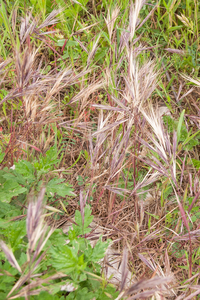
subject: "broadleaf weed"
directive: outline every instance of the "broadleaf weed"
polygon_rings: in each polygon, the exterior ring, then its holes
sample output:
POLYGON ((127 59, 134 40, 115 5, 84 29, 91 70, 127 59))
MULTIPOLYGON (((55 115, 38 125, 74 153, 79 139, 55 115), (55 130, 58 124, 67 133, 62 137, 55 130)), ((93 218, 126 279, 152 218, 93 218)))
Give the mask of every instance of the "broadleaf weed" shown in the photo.
POLYGON ((61 295, 64 290, 72 289, 69 295, 66 299, 79 299, 81 291, 82 299, 91 299, 95 297, 98 299, 108 299, 115 294, 115 289, 108 285, 103 286, 99 280, 95 282, 91 275, 95 274, 100 277, 101 269, 99 263, 104 256, 110 241, 104 242, 100 238, 94 247, 91 246, 91 242, 87 239, 83 237, 92 230, 88 228, 93 219, 90 208, 87 205, 84 210, 84 230, 82 226, 83 220, 79 211, 76 211, 75 220, 77 225, 73 225, 73 228, 69 230, 68 235, 64 235, 61 230, 48 231, 47 227, 42 227, 43 219, 41 214, 42 210, 42 202, 44 195, 42 191, 35 203, 33 199, 29 204, 27 215, 27 224, 28 244, 25 238, 26 233, 24 221, 18 221, 18 230, 15 229, 16 224, 11 222, 1 226, 3 229, 1 236, 11 247, 9 251, 6 245, 2 242, 1 246, 8 261, 1 266, 1 272, 7 271, 0 287, 2 299, 6 299, 6 295, 14 284, 18 279, 20 270, 15 270, 18 260, 23 271, 17 285, 12 290, 9 294, 17 293, 19 299, 27 290, 25 283, 31 275, 42 271, 42 274, 36 274, 33 278, 34 285, 27 282, 28 286, 35 287, 34 294, 39 295, 36 299, 40 299, 44 294, 43 289, 47 290, 50 294, 50 298, 52 293, 55 297, 61 295), (38 237, 34 234, 35 230, 39 235, 39 239, 43 239, 47 235, 43 244, 37 242, 38 237), (35 288, 42 284, 42 290, 35 288), (36 206, 40 211, 34 212, 36 206), (11 257, 16 260, 14 264, 11 257), (40 213, 39 220, 37 214, 40 213), (12 265, 11 269, 8 262, 12 265), (52 274, 49 278, 47 275, 52 274), (65 278, 64 282, 61 278, 65 278), (86 295, 83 291, 87 291, 86 295), (19 253, 19 250, 24 251, 19 253), (38 232, 39 228, 41 232, 38 232))

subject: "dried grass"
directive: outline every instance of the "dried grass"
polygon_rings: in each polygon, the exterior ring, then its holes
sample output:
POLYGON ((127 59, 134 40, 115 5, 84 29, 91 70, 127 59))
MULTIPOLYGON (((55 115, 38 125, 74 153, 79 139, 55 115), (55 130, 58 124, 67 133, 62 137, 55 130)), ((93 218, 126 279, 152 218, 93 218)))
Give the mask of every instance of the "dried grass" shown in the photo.
MULTIPOLYGON (((44 75, 41 71, 42 61, 36 68, 37 52, 29 47, 16 51, 13 63, 16 73, 14 80, 15 86, 0 103, 10 100, 17 102, 21 101, 23 106, 19 114, 14 115, 16 124, 20 121, 23 125, 12 132, 15 136, 7 146, 7 152, 11 151, 21 143, 38 145, 39 136, 42 147, 46 150, 51 143, 54 136, 49 137, 45 143, 43 125, 50 124, 59 121, 59 126, 70 131, 71 138, 75 138, 75 132, 79 133, 82 139, 76 139, 76 145, 66 149, 64 168, 69 167, 76 161, 76 156, 83 148, 88 154, 88 160, 82 160, 71 169, 71 173, 64 176, 80 193, 80 210, 84 221, 83 207, 92 194, 94 200, 92 204, 93 212, 98 218, 98 229, 101 224, 106 236, 112 236, 115 254, 123 253, 118 282, 120 286, 120 294, 117 299, 124 297, 131 299, 191 299, 199 294, 199 286, 193 285, 198 276, 198 267, 189 262, 189 276, 186 269, 180 272, 178 265, 182 263, 172 252, 173 245, 176 243, 188 252, 191 260, 192 251, 199 243, 200 228, 190 231, 189 224, 191 209, 198 199, 199 182, 198 177, 194 182, 191 175, 185 174, 185 156, 182 170, 177 170, 177 160, 180 159, 177 149, 177 135, 175 131, 171 138, 162 121, 162 114, 157 104, 153 104, 152 95, 156 87, 159 74, 156 70, 155 61, 148 61, 141 65, 138 59, 138 53, 143 50, 143 46, 134 47, 138 39, 134 40, 135 32, 144 22, 139 23, 139 13, 145 1, 136 0, 134 5, 131 1, 129 13, 129 24, 127 30, 122 31, 119 48, 118 64, 115 70, 112 65, 105 68, 105 79, 100 75, 94 80, 85 76, 95 71, 88 69, 96 52, 101 35, 97 36, 90 53, 81 41, 75 38, 88 55, 85 69, 79 72, 68 69, 59 72, 55 69, 44 75), (80 88, 67 104, 80 111, 77 119, 63 120, 59 115, 58 95, 68 87, 79 83, 80 88), (156 185, 162 183, 166 185, 172 184, 175 200, 167 200, 163 207, 160 200, 161 194, 156 185), (189 179, 190 193, 195 196, 189 210, 185 212, 181 200, 184 195, 183 181, 189 179), (170 228, 166 227, 165 217, 179 207, 177 226, 170 228), (89 179, 85 184, 86 197, 77 185, 76 175, 80 175, 89 179), (91 121, 85 122, 84 114, 89 107, 95 108, 91 121), (107 96, 100 104, 96 93, 102 90, 107 96), (134 285, 127 287, 127 281, 132 271, 134 275, 134 285), (181 289, 180 282, 187 277, 190 281, 181 289), (128 68, 127 74, 122 66, 123 61, 128 68), (144 173, 145 165, 151 166, 149 171, 144 173), (97 191, 93 193, 94 183, 97 191), (194 279, 191 272, 196 273, 194 279), (114 92, 109 94, 109 88, 114 92), (141 171, 142 177, 138 178, 141 171)), ((34 202, 30 202, 27 214, 27 233, 29 242, 28 259, 34 270, 41 260, 40 252, 52 231, 47 233, 47 229, 43 224, 42 202, 43 194, 34 202)), ((42 29, 57 22, 55 18, 60 11, 53 11, 41 25, 30 14, 23 19, 20 32, 20 42, 24 45, 28 36, 34 35, 39 39, 45 39, 45 34, 42 29)), ((120 12, 117 5, 112 11, 108 11, 105 21, 110 39, 115 43, 115 22, 120 12)), ((78 198, 69 201, 68 210, 69 216, 62 219, 60 225, 69 219, 73 220, 74 211, 78 208, 78 198)), ((3 242, 2 248, 12 266, 20 270, 12 253, 3 242)), ((11 60, 0 63, 0 70, 3 75, 1 82, 3 85, 11 60)), ((21 277, 10 293, 22 286, 31 276, 30 272, 21 277)), ((36 280, 33 286, 29 283, 17 296, 24 296, 29 289, 34 289, 41 282, 36 280)), ((182 86, 176 98, 181 100, 193 90, 186 92, 180 97, 182 86)), ((200 86, 200 82, 184 75, 184 78, 200 86)))

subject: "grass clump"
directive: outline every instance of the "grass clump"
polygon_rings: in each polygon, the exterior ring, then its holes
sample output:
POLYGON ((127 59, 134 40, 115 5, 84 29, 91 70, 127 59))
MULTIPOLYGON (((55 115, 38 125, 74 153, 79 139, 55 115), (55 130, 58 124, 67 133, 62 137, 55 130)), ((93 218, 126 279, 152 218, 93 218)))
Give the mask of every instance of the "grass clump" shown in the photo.
POLYGON ((199 212, 199 136, 199 29, 199 7, 197 1, 130 1, 51 1, 10 1, 0 1, 0 21, 2 38, 0 42, 0 103, 1 107, 0 124, 0 188, 1 264, 0 291, 2 299, 174 299, 198 299, 199 295, 200 231, 199 212))

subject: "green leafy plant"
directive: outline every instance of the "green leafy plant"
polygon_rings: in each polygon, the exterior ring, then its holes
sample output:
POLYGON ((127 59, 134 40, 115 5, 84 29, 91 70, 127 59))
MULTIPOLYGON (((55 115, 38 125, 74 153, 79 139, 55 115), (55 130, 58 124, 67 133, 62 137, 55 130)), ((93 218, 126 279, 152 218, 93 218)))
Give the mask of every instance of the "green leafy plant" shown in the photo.
POLYGON ((162 297, 171 299, 178 292, 183 299, 198 297, 195 288, 198 284, 199 249, 199 149, 200 139, 198 87, 190 87, 191 83, 200 86, 199 79, 200 55, 199 29, 200 21, 198 0, 153 0, 146 4, 141 0, 68 1, 64 0, 0 0, 0 102, 1 108, 0 123, 0 199, 1 203, 0 220, 0 235, 2 250, 0 254, 0 299, 10 298, 25 299, 105 299, 134 297, 133 290, 139 291, 136 298, 162 297), (123 250, 120 296, 102 273, 100 262, 108 245, 100 238, 94 248, 89 241, 94 233, 88 225, 92 221, 91 210, 116 231, 113 236, 118 240, 118 248, 129 246, 130 254, 123 250), (153 275, 162 277, 165 288, 149 290, 153 282, 139 282, 128 288, 126 278, 127 263, 137 278, 141 277, 138 258, 142 259, 138 251, 143 254, 142 269, 150 268, 146 275, 151 277, 157 287, 160 279, 153 275), (73 225, 65 236, 61 231, 48 228, 43 221, 49 218, 65 220, 65 212, 73 225), (83 205, 83 200, 72 199, 73 187, 66 182, 73 182, 91 206, 83 205), (171 114, 160 121, 164 102, 171 114), (198 79, 190 79, 188 85, 180 75, 184 73, 198 79), (44 196, 37 200, 35 196, 41 188, 44 196), (173 281, 168 284, 168 275, 173 274, 173 281), (74 212, 80 203, 81 212, 74 212), (42 205, 47 211, 41 211, 42 205))
POLYGON ((192 150, 192 148, 200 144, 200 135, 199 131, 198 131, 193 134, 192 133, 192 129, 189 133, 188 131, 184 122, 183 123, 184 112, 185 111, 183 111, 178 122, 175 120, 173 120, 171 116, 163 116, 164 123, 165 123, 168 128, 168 131, 171 133, 175 130, 177 129, 177 141, 181 142, 179 146, 179 151, 183 147, 184 150, 192 150))
POLYGON ((94 218, 91 214, 91 208, 87 205, 84 210, 84 221, 80 211, 76 211, 75 216, 75 223, 68 232, 67 239, 67 245, 57 245, 49 248, 48 252, 52 262, 52 266, 58 270, 69 275, 69 282, 73 283, 75 290, 65 299, 93 299, 94 297, 97 299, 110 299, 106 294, 110 294, 111 298, 114 292, 116 296, 115 289, 112 285, 106 284, 104 287, 101 277, 101 268, 99 261, 105 256, 105 251, 109 245, 109 241, 103 242, 101 236, 94 247, 91 246, 91 242, 85 237, 91 232, 91 228, 88 227, 94 218), (91 274, 96 274, 96 277, 91 274))
POLYGON ((65 183, 65 179, 55 178, 51 178, 55 175, 52 173, 50 173, 56 165, 58 165, 60 161, 58 158, 58 153, 56 147, 51 147, 46 153, 46 155, 40 155, 39 160, 33 161, 32 163, 28 161, 21 160, 9 169, 6 167, 2 170, 0 170, 0 202, 10 202, 12 198, 17 196, 21 194, 25 197, 33 187, 39 189, 43 181, 47 182, 46 192, 48 197, 54 197, 56 194, 62 197, 69 196, 74 196, 73 190, 71 186, 65 183))
POLYGON ((45 190, 42 189, 36 201, 33 198, 29 203, 26 222, 22 220, 15 222, 7 222, 2 220, 0 224, 3 229, 1 236, 1 245, 3 252, 0 252, 2 260, 0 264, 0 268, 2 276, 0 276, 0 290, 1 300, 6 299, 6 294, 14 295, 20 300, 28 290, 31 299, 49 299, 53 296, 57 299, 82 299, 87 300, 94 299, 114 299, 118 294, 115 288, 102 277, 100 261, 104 256, 110 241, 103 242, 101 236, 93 248, 90 241, 87 237, 92 230, 89 226, 93 219, 90 206, 86 205, 82 212, 76 211, 75 216, 74 223, 66 235, 59 229, 54 230, 48 229, 44 223, 42 203, 45 190), (27 281, 31 278, 31 284, 27 281), (4 261, 6 257, 8 261, 4 261))

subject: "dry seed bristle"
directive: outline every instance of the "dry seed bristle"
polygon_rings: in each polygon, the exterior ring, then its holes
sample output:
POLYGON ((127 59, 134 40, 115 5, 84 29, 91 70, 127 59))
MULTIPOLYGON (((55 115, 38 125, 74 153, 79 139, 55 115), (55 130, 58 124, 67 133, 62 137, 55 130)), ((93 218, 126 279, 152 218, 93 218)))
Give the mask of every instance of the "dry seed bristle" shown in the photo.
POLYGON ((11 249, 9 249, 7 245, 2 241, 0 241, 0 245, 6 257, 11 265, 21 273, 22 273, 22 271, 13 253, 11 249))
MULTIPOLYGON (((183 149, 180 140, 178 145, 177 132, 169 133, 162 121, 162 114, 154 103, 161 100, 152 95, 156 87, 159 74, 155 70, 155 61, 150 61, 140 64, 140 53, 150 51, 154 56, 154 48, 160 53, 162 45, 149 46, 145 36, 137 34, 137 30, 151 17, 152 28, 156 25, 154 12, 157 6, 153 7, 143 21, 139 19, 140 10, 146 2, 145 12, 149 7, 147 2, 135 0, 124 10, 120 10, 118 6, 107 10, 104 17, 111 45, 106 40, 107 49, 106 54, 108 59, 95 60, 95 53, 104 43, 105 35, 98 31, 101 22, 80 25, 76 19, 70 36, 65 37, 63 32, 61 38, 74 39, 88 55, 81 73, 79 62, 83 60, 81 55, 73 61, 73 68, 60 71, 65 63, 70 62, 69 57, 61 66, 57 59, 57 55, 61 58, 68 46, 60 49, 50 41, 48 35, 53 32, 43 29, 57 23, 56 17, 62 10, 55 10, 42 23, 30 13, 21 18, 20 37, 20 51, 15 52, 15 73, 13 73, 13 88, 9 87, 7 96, 1 100, 1 105, 10 99, 9 104, 21 102, 24 109, 10 113, 14 119, 15 125, 10 133, 11 137, 6 149, 8 153, 17 148, 19 143, 28 147, 34 142, 38 146, 38 140, 44 153, 57 139, 57 132, 51 127, 48 135, 44 125, 55 123, 60 135, 63 131, 67 138, 64 144, 63 159, 58 171, 73 166, 71 174, 59 174, 77 188, 76 175, 89 177, 84 186, 90 186, 85 197, 81 189, 80 197, 81 215, 84 223, 84 207, 89 195, 93 197, 93 213, 100 215, 99 221, 112 227, 112 236, 122 253, 124 243, 129 246, 123 251, 121 294, 117 299, 122 298, 127 290, 126 279, 127 260, 134 270, 136 283, 130 292, 129 299, 138 299, 152 295, 152 299, 163 299, 171 296, 166 287, 171 285, 163 277, 171 277, 176 284, 188 276, 183 268, 181 276, 177 266, 181 263, 186 266, 185 257, 180 261, 173 253, 173 247, 178 244, 189 255, 188 264, 190 281, 182 294, 182 298, 189 299, 197 294, 190 292, 195 281, 191 274, 196 271, 196 264, 191 262, 192 250, 198 245, 199 231, 192 208, 198 204, 199 192, 198 170, 194 170, 192 163, 194 159, 198 160, 198 147, 193 151, 183 149), (54 62, 50 64, 43 46, 34 52, 33 38, 48 43, 54 54, 54 62), (91 41, 84 40, 93 33, 97 35, 93 38, 92 49, 88 50, 87 46, 91 41), (62 100, 70 111, 63 119, 60 115, 63 111, 62 100), (188 210, 182 204, 182 200, 188 201, 188 197, 193 198, 188 210), (170 186, 175 190, 167 196, 163 196, 170 186), (79 163, 77 159, 80 149, 84 151, 79 163), (45 75, 46 65, 51 65, 51 70, 45 75), (69 103, 63 100, 65 94, 69 95, 69 103), (145 276, 153 281, 139 280, 145 276), (73 94, 68 88, 73 84, 73 94), (91 189, 94 183, 96 192, 91 189), (173 218, 173 224, 167 221, 173 218), (160 281, 160 290, 156 285, 160 281), (154 280, 155 273, 159 276, 154 280), (161 206, 161 196, 164 200, 161 206), (96 110, 91 113, 90 108, 96 110), (170 197, 174 194, 176 199, 170 197), (20 122, 20 128, 16 127, 20 122), (73 139, 74 145, 70 144, 73 139)), ((29 291, 45 281, 30 282, 31 277, 43 258, 42 249, 51 234, 44 225, 41 198, 35 202, 30 202, 27 214, 27 231, 29 243, 28 261, 32 263, 30 272, 18 281, 13 290, 22 287, 20 296, 35 294, 41 290, 29 291)), ((182 82, 178 82, 178 93, 174 81, 173 92, 176 102, 171 101, 174 113, 184 105, 197 89, 193 88, 188 91, 182 82)), ((188 133, 191 125, 199 127, 199 109, 194 100, 185 119, 188 133)), ((10 69, 7 61, 0 64, 0 70, 2 75, 1 84, 6 85, 7 73, 10 69)), ((20 271, 12 254, 2 244, 10 264, 20 271)), ((185 50, 165 48, 166 54, 188 55, 185 50)), ((182 14, 179 19, 190 31, 194 29, 189 19, 182 14)), ((78 205, 78 199, 69 200, 68 210, 73 214, 78 205)), ((16 9, 12 17, 12 28, 18 27, 16 9)), ((199 86, 200 82, 183 74, 184 78, 199 86)), ((167 80, 171 80, 169 74, 174 68, 170 66, 166 72, 167 80)), ((165 92, 170 97, 170 83, 165 92)), ((165 100, 166 95, 161 91, 159 95, 165 100)), ((8 116, 0 120, 6 124, 8 116)), ((164 80, 163 88, 167 88, 164 80)), ((10 109, 5 108, 8 115, 10 109)), ((73 1, 83 7, 78 1, 73 1)), ((6 137, 3 132, 2 139, 6 137)))
POLYGON ((112 39, 112 35, 114 27, 114 24, 117 18, 120 11, 119 7, 117 6, 112 10, 112 14, 108 8, 107 18, 105 18, 105 21, 108 29, 110 40, 112 39))

